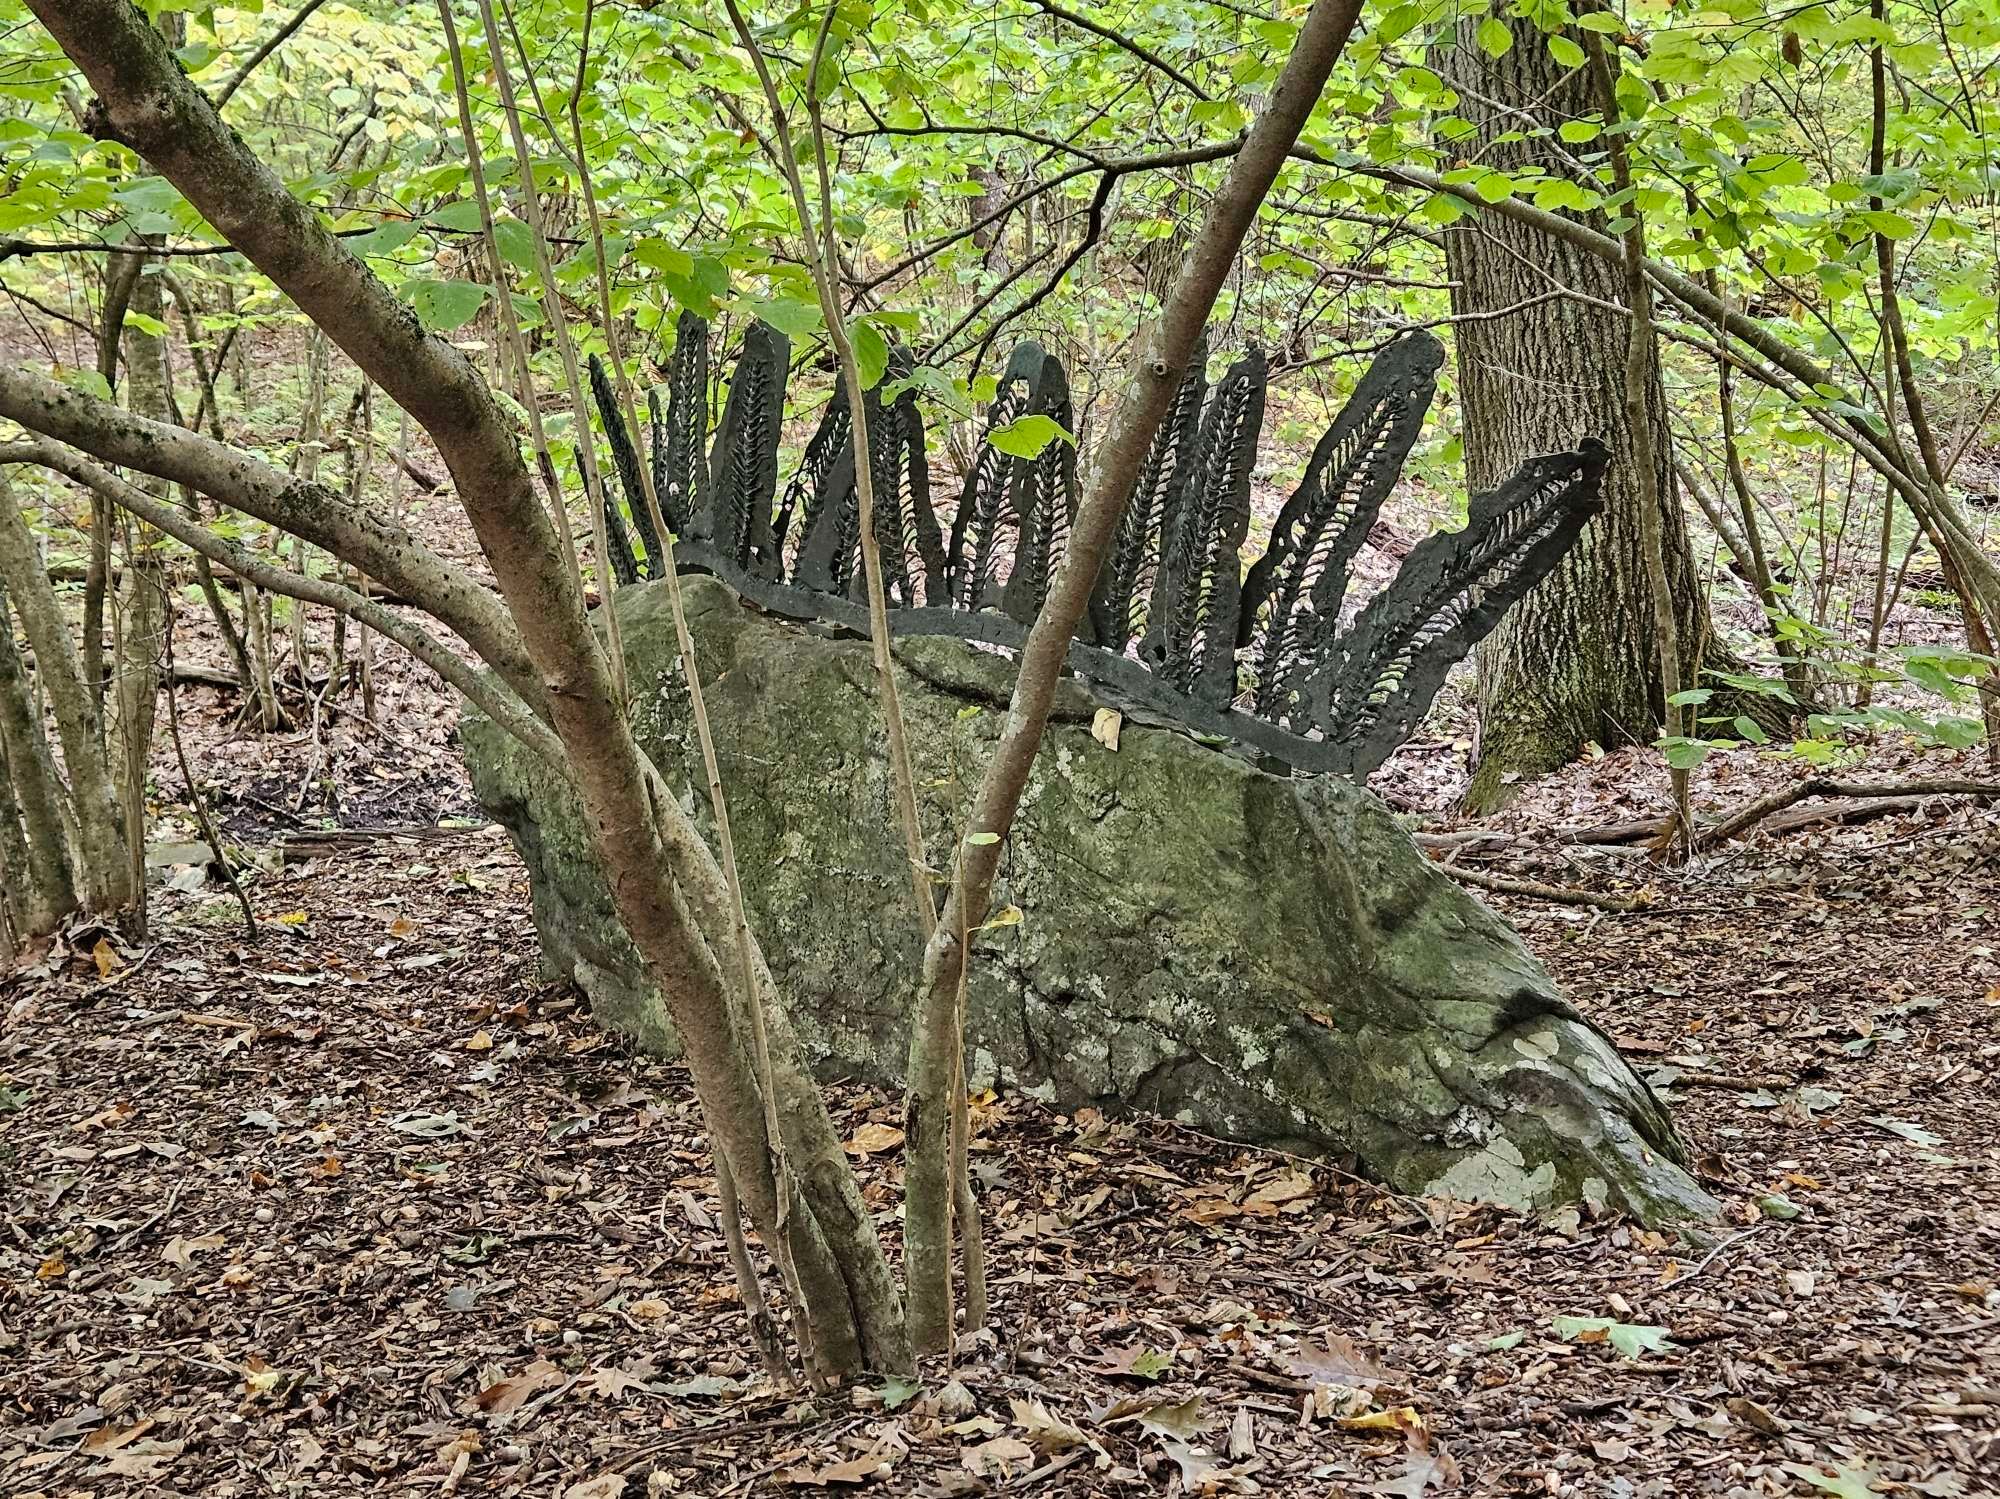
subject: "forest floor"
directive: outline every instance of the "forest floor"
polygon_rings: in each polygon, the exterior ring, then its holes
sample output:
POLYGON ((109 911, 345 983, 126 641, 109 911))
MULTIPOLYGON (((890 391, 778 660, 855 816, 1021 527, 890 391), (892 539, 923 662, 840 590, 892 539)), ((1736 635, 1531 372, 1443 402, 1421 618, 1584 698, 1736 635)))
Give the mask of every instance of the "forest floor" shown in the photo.
MULTIPOLYGON (((379 722, 294 695, 290 728, 246 733, 211 687, 181 691, 187 753, 231 841, 251 851, 261 940, 247 942, 234 901, 203 877, 178 765, 163 739, 152 936, 143 944, 80 928, 0 988, 0 1491, 8 1495, 518 1494, 558 1499, 772 1492, 1566 1496, 2000 1494, 2000 812, 1940 799, 1887 817, 1735 843, 1687 873, 1657 869, 1638 848, 1575 845, 1563 830, 1659 814, 1665 787, 1633 752, 1587 757, 1479 826, 1513 838, 1452 857, 1484 870, 1650 900, 1629 914, 1491 895, 1578 1002, 1671 1101, 1697 1171, 1727 1212, 1693 1242, 1621 1221, 1541 1221, 1383 1192, 1341 1168, 1208 1140, 1154 1121, 1061 1116, 1021 1097, 985 1099, 975 1117, 993 1296, 992 1330, 922 1382, 810 1397, 760 1380, 725 1263, 707 1155, 685 1075, 601 1036, 573 991, 540 980, 522 866, 473 801, 455 747, 456 705, 434 680, 386 650, 374 669, 379 722)), ((1431 725, 1375 782, 1392 803, 1449 829, 1470 743, 1452 692, 1431 725)), ((843 1085, 828 1093, 892 1244, 900 1174, 896 1099, 843 1085)), ((1796 770, 1777 762, 1717 758, 1697 777, 1704 806, 1734 806, 1796 770)), ((413 502, 413 524, 439 550, 481 565, 449 504, 413 502)), ((1420 512, 1364 552, 1363 575, 1378 583, 1437 516, 1420 512)), ((1969 762, 1882 747, 1867 775, 1977 774, 1969 762)), ((1905 602, 1890 639, 1922 639, 1951 625, 1905 602)), ((223 667, 214 639, 190 618, 182 664, 223 667)))
MULTIPOLYGON (((449 705, 404 662, 384 660, 377 688, 398 702, 390 734, 344 717, 267 739, 235 730, 207 689, 187 691, 186 730, 232 835, 267 847, 251 893, 264 935, 248 944, 232 901, 179 866, 161 870, 150 946, 78 929, 5 989, 0 1055, 0 1490, 12 1495, 467 1494, 570 1496, 798 1491, 1333 1494, 1995 1494, 2000 1464, 2000 816, 1943 800, 1898 816, 1737 845, 1688 874, 1661 873, 1636 849, 1559 847, 1548 829, 1658 810, 1659 790, 1633 754, 1605 755, 1537 785, 1490 827, 1522 836, 1501 853, 1538 879, 1599 890, 1650 888, 1653 904, 1629 915, 1495 897, 1579 1003, 1666 1092, 1725 1221, 1694 1244, 1619 1221, 1538 1223, 1486 1209, 1398 1198, 1328 1166, 1206 1140, 1155 1122, 1060 1116, 1015 1096, 979 1108, 977 1154, 993 1275, 993 1332, 922 1382, 812 1398, 767 1387, 749 1360, 695 1109, 681 1070, 630 1055, 595 1029, 574 993, 539 980, 523 870, 497 829, 477 825, 450 742, 449 705), (409 830, 328 838, 327 824, 409 830)), ((861 1087, 829 1092, 892 1240, 899 1169, 896 1100, 861 1087)), ((1426 802, 1450 742, 1406 751, 1384 789, 1426 802)), ((1746 771, 1704 792, 1731 803, 1755 789, 1746 771)))

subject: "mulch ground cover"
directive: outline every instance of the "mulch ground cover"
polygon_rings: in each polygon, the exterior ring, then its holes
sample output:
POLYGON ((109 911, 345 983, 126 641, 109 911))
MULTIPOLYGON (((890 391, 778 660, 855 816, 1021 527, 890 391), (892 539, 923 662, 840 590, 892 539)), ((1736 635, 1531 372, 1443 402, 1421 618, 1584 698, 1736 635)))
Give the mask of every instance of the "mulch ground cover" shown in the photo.
MULTIPOLYGON (((1726 1212, 1697 1242, 1620 1221, 1534 1221, 1465 1205, 1400 1199, 1327 1164, 1207 1140, 1154 1121, 1059 1115, 1017 1096, 981 1100, 976 1161, 994 1282, 992 1329, 913 1386, 887 1379, 833 1394, 771 1388, 751 1361, 686 1076, 601 1036, 572 992, 540 982, 521 866, 491 828, 356 840, 270 871, 251 888, 265 934, 254 946, 214 889, 159 890, 150 946, 80 928, 6 986, 0 1054, 0 1490, 23 1495, 451 1494, 1034 1493, 1979 1495, 2000 1492, 2000 920, 2000 819, 1943 802, 1936 810, 1734 850, 1691 877, 1661 873, 1636 850, 1541 851, 1538 879, 1654 893, 1630 916, 1495 897, 1580 1004, 1673 1100, 1697 1170, 1726 1212)), ((900 1166, 897 1101, 864 1087, 829 1090, 884 1231, 894 1239, 900 1166)), ((1510 824, 1530 832, 1634 773, 1599 761, 1527 799, 1510 824)))

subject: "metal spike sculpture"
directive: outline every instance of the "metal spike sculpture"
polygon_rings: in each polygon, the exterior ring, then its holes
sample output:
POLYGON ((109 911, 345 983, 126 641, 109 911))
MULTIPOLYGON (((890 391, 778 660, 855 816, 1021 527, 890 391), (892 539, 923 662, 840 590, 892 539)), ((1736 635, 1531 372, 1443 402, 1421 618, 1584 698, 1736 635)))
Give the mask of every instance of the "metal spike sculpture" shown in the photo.
MULTIPOLYGON (((1436 339, 1415 331, 1381 353, 1316 449, 1302 482, 1280 510, 1267 551, 1244 574, 1242 552, 1250 518, 1250 481, 1265 400, 1266 363, 1252 351, 1209 390, 1202 355, 1194 361, 1151 448, 1092 599, 1086 636, 1070 645, 1070 667, 1125 707, 1250 747, 1297 771, 1367 776, 1416 729, 1448 672, 1559 560, 1597 509, 1608 450, 1588 437, 1576 451, 1533 458, 1497 489, 1472 499, 1465 529, 1421 541, 1393 581, 1342 630, 1350 569, 1422 428, 1443 356, 1436 339)), ((1008 361, 946 539, 932 507, 921 414, 906 383, 911 356, 893 350, 889 375, 865 396, 879 544, 892 634, 944 634, 1018 649, 1065 555, 1077 503, 1075 447, 1058 439, 1031 454, 1011 439, 1021 418, 1040 414, 1074 430, 1067 375, 1053 355, 1029 342, 1008 361)), ((700 463, 701 416, 706 410, 707 329, 682 317, 664 420, 654 399, 653 458, 665 517, 681 534, 679 565, 712 572, 762 609, 867 631, 852 426, 847 400, 836 391, 779 501, 777 463, 788 345, 778 332, 756 324, 747 332, 707 464, 700 463)), ((638 458, 622 452, 608 384, 592 376, 629 499, 638 458)), ((614 568, 638 570, 629 552, 614 568)))
POLYGON ((1188 370, 1150 446, 1131 500, 1120 519, 1111 554, 1106 560, 1090 605, 1090 625, 1095 645, 1121 654, 1132 640, 1144 634, 1149 620, 1151 599, 1159 575, 1165 538, 1175 534, 1178 523, 1177 501, 1186 488, 1195 453, 1206 390, 1207 342, 1199 339, 1188 370))
POLYGON ((1262 353, 1253 350, 1229 370, 1210 398, 1201 423, 1192 473, 1174 509, 1173 526, 1163 537, 1162 559, 1149 610, 1149 628, 1140 648, 1140 659, 1165 681, 1212 707, 1227 707, 1238 692, 1235 647, 1243 579, 1241 553, 1250 518, 1250 478, 1264 410, 1266 367, 1262 353))
MULTIPOLYGON (((864 394, 874 500, 874 529, 884 571, 885 594, 892 607, 915 607, 941 597, 946 571, 944 543, 931 500, 922 416, 913 391, 905 386, 889 404, 882 403, 882 386, 901 382, 915 365, 907 349, 892 349, 885 380, 864 394)), ((850 410, 843 391, 836 394, 786 494, 774 527, 781 543, 795 513, 804 516, 793 576, 801 586, 865 603, 865 582, 859 549, 860 517, 850 410)))
POLYGON ((1281 724, 1312 722, 1300 709, 1304 679, 1326 654, 1337 635, 1352 562, 1367 537, 1418 436, 1433 396, 1443 351, 1435 340, 1410 337, 1397 341, 1375 361, 1312 454, 1304 479, 1279 512, 1267 551, 1248 571, 1237 644, 1247 649, 1254 680, 1251 711, 1281 724))

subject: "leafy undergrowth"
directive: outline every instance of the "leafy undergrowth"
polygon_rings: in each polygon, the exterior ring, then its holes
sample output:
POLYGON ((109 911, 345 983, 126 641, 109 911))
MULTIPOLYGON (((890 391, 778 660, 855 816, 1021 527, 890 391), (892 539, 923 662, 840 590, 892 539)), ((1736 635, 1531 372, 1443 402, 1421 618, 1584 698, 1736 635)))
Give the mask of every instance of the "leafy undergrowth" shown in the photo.
MULTIPOLYGON (((1992 864, 1914 886, 1894 852, 1908 828, 1880 822, 1868 842, 1806 843, 1625 918, 1524 903, 1511 912, 1574 995, 1673 1096, 1702 1174, 1729 1213, 1710 1241, 1690 1247, 1624 1223, 1536 1224, 1482 1209, 1398 1199, 1326 1166, 1004 1097, 980 1108, 977 1165, 992 1252, 994 1331, 921 1381, 813 1397, 767 1388, 748 1359, 696 1115, 681 1071, 622 1053, 566 991, 538 983, 520 866, 491 831, 347 848, 260 886, 270 932, 258 947, 169 891, 156 947, 127 951, 80 931, 7 989, 0 1127, 9 1231, 0 1252, 0 1487, 13 1494, 703 1494, 775 1491, 1366 1494, 1989 1494, 2000 1457, 2000 1156, 1991 1131, 2000 1043, 1992 864)), ((899 1138, 891 1099, 848 1085, 831 1091, 883 1225, 894 1228, 899 1138)))

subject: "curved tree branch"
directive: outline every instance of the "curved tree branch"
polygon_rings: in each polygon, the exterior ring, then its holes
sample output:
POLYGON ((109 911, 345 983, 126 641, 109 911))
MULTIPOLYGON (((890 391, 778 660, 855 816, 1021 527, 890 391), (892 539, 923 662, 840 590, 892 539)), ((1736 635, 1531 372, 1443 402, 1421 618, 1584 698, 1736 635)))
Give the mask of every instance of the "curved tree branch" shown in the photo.
POLYGON ((1153 51, 1113 28, 1048 0, 1027 0, 1031 4, 1044 13, 1105 40, 1164 75, 1204 102, 1212 102, 1212 96, 1187 75, 1153 51))
POLYGON ((63 475, 260 588, 333 609, 359 620, 400 645, 551 766, 560 770, 565 761, 558 740, 497 678, 484 677, 426 631, 386 606, 334 581, 306 577, 264 561, 248 549, 219 536, 179 508, 159 500, 72 449, 45 439, 28 439, 0 445, 0 464, 30 463, 63 475))
POLYGON ((433 553, 402 526, 365 507, 352 506, 332 489, 296 477, 243 452, 172 424, 155 422, 18 367, 0 366, 0 413, 39 435, 52 438, 103 461, 169 479, 318 545, 407 596, 460 636, 530 703, 540 703, 539 683, 511 619, 486 586, 462 569, 433 553))
POLYGON ((307 0, 302 8, 255 50, 224 83, 214 96, 214 107, 219 111, 226 106, 233 95, 265 60, 304 25, 307 20, 325 4, 327 0, 307 0))

